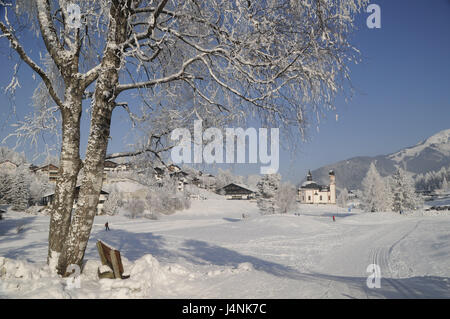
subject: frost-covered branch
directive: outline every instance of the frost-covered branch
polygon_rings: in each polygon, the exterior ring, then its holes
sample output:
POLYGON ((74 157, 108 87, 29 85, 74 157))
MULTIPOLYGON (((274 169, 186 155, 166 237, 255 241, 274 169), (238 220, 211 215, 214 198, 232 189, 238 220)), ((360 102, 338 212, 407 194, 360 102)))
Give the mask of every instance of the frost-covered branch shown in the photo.
MULTIPOLYGON (((84 74, 82 76, 83 87, 86 88, 94 81, 96 80, 101 70, 101 64, 99 64, 92 68, 84 74)), ((89 93, 87 93, 86 96, 87 98, 89 95, 89 93)))
POLYGON ((166 152, 172 149, 173 147, 172 145, 171 147, 167 147, 163 149, 157 151, 150 147, 136 151, 130 152, 121 152, 113 153, 106 155, 105 159, 113 159, 127 157, 133 157, 146 153, 151 153, 162 161, 160 153, 166 152))
POLYGON ((8 29, 4 23, 0 22, 0 28, 2 32, 7 38, 10 42, 11 47, 18 53, 19 57, 37 73, 41 78, 45 84, 51 96, 55 102, 58 106, 62 106, 62 102, 56 93, 48 76, 40 66, 36 63, 28 56, 23 48, 19 43, 16 37, 13 35, 12 30, 8 29))
POLYGON ((161 84, 167 83, 175 80, 179 80, 193 78, 192 75, 186 73, 187 67, 196 61, 200 60, 207 54, 201 54, 188 60, 184 62, 179 71, 173 74, 158 79, 142 82, 133 83, 127 84, 121 84, 117 86, 116 91, 117 95, 126 90, 142 88, 149 88, 156 85, 161 84))
POLYGON ((68 52, 64 48, 59 41, 58 36, 54 24, 52 20, 51 11, 50 0, 36 0, 36 4, 38 13, 38 19, 43 40, 48 51, 57 65, 62 68, 67 60, 68 56, 68 52))

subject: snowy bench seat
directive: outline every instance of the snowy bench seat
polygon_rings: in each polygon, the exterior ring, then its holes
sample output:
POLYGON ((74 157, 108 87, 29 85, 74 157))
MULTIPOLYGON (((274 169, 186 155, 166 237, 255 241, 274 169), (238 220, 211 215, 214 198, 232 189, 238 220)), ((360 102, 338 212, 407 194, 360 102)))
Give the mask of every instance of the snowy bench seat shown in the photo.
POLYGON ((110 246, 99 240, 97 243, 97 247, 101 260, 103 266, 98 269, 98 274, 100 278, 108 278, 125 279, 131 276, 123 276, 124 270, 119 250, 115 249, 110 246), (108 266, 110 271, 105 267, 104 266, 108 266))

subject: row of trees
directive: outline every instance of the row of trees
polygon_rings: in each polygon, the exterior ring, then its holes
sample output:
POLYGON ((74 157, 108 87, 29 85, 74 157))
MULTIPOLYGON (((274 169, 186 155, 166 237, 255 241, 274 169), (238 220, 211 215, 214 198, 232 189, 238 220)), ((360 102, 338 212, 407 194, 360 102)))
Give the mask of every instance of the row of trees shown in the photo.
POLYGON ((450 189, 449 185, 450 177, 450 167, 443 167, 438 171, 431 171, 424 174, 418 174, 415 178, 415 186, 417 190, 426 191, 433 191, 438 190, 449 191, 450 189))
POLYGON ((404 170, 400 168, 391 176, 383 178, 378 172, 373 162, 362 182, 362 189, 358 194, 363 209, 368 212, 390 211, 399 212, 411 210, 415 210, 421 207, 423 203, 422 197, 418 194, 416 192, 413 178, 404 170))
POLYGON ((127 211, 126 216, 132 218, 145 217, 143 218, 157 219, 159 214, 171 214, 178 210, 186 209, 190 207, 190 200, 187 193, 178 190, 178 179, 166 175, 158 180, 154 178, 153 170, 148 169, 140 172, 139 174, 135 172, 120 172, 115 174, 136 181, 146 186, 145 191, 142 191, 141 196, 133 198, 123 198, 123 194, 116 188, 111 189, 108 197, 103 206, 104 213, 108 215, 115 215, 119 213, 122 208, 127 211))

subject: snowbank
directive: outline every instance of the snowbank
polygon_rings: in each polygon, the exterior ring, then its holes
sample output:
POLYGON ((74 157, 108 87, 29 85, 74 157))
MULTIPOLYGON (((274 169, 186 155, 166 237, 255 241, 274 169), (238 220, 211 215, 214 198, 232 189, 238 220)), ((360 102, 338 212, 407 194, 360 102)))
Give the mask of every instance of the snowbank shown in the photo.
POLYGON ((168 289, 177 277, 186 275, 187 271, 180 265, 162 267, 152 255, 146 255, 131 264, 126 258, 122 258, 124 268, 129 270, 130 278, 125 280, 115 279, 98 279, 97 269, 102 266, 99 261, 89 260, 85 263, 82 273, 79 277, 79 284, 78 288, 74 278, 63 278, 50 270, 50 266, 31 263, 21 260, 16 260, 0 257, 0 297, 5 298, 139 298, 156 296, 160 290, 168 289))
POLYGON ((100 262, 95 260, 88 260, 83 267, 83 271, 79 277, 63 278, 52 271, 48 265, 36 264, 21 260, 14 260, 0 256, 0 298, 56 298, 60 299, 77 298, 154 298, 175 296, 181 291, 189 292, 189 283, 200 277, 214 277, 220 275, 229 275, 252 271, 253 267, 251 263, 242 263, 235 267, 222 267, 202 273, 196 273, 191 271, 179 264, 171 264, 163 266, 152 255, 147 254, 132 263, 122 256, 125 271, 124 275, 130 274, 130 278, 122 280, 118 279, 98 279, 98 269, 104 269, 100 262))

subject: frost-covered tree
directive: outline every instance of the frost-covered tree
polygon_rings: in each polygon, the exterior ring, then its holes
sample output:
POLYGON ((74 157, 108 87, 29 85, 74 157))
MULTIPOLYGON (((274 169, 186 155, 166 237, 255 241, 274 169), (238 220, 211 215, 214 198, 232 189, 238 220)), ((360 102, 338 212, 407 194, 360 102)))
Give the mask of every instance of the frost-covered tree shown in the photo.
POLYGON ((297 208, 297 197, 298 197, 296 189, 293 184, 287 183, 281 183, 276 194, 275 199, 276 212, 281 214, 285 214, 291 212, 297 208))
MULTIPOLYGON (((334 106, 334 97, 345 88, 349 77, 348 64, 357 59, 357 52, 349 42, 348 35, 353 29, 354 17, 368 1, 364 0, 247 1, 243 0, 210 0, 201 2, 193 0, 89 0, 79 1, 57 0, 16 0, 14 6, 7 7, 0 27, 2 43, 7 42, 26 66, 30 67, 41 81, 34 94, 35 108, 19 125, 15 136, 19 138, 29 137, 35 143, 37 134, 44 129, 54 129, 61 143, 59 172, 50 219, 48 261, 57 260, 58 273, 65 275, 67 266, 74 263, 81 266, 91 230, 102 185, 104 160, 149 152, 157 157, 160 152, 168 149, 166 136, 176 127, 190 127, 193 120, 201 118, 210 125, 220 127, 225 122, 240 122, 257 114, 265 124, 304 131, 308 118, 313 119, 334 106), (135 152, 106 155, 113 111, 119 105, 130 115, 131 121, 146 131, 135 152), (84 162, 80 157, 80 127, 83 110, 89 116, 90 128, 84 162), (41 53, 42 61, 34 61, 36 46, 22 41, 18 31, 39 35, 46 49, 41 53), (76 183, 81 166, 84 170, 76 209, 72 212, 76 183), (131 105, 131 91, 142 97, 140 105, 131 105), (80 7, 79 16, 69 9, 74 3, 80 7), (91 101, 83 105, 83 99, 91 101)), ((20 85, 15 71, 7 90, 12 94, 20 85)))
POLYGON ((447 180, 446 176, 444 176, 441 186, 441 190, 444 192, 446 192, 450 190, 450 185, 447 180))
POLYGON ((145 208, 146 206, 144 201, 140 199, 132 199, 126 202, 125 209, 128 211, 125 215, 132 219, 134 219, 140 217, 144 214, 145 208))
POLYGON ((31 183, 30 176, 29 167, 25 165, 22 165, 18 167, 13 176, 11 186, 9 190, 8 197, 12 206, 12 209, 17 210, 25 210, 29 205, 31 198, 30 187, 31 183))
POLYGON ((5 204, 9 204, 11 201, 10 197, 10 192, 12 185, 12 175, 10 172, 4 171, 0 171, 0 202, 5 204))
POLYGON ((171 214, 178 210, 182 210, 190 207, 190 201, 184 193, 184 192, 178 190, 178 180, 172 177, 167 176, 160 181, 157 185, 150 188, 147 194, 145 202, 148 213, 148 218, 156 218, 160 214, 171 214))
POLYGON ((251 188, 254 189, 258 188, 257 187, 257 185, 261 178, 261 176, 259 175, 248 175, 245 180, 245 184, 251 188))
POLYGON ((374 163, 371 163, 368 171, 365 177, 362 182, 362 190, 360 194, 360 199, 362 208, 366 211, 369 212, 390 211, 392 199, 391 194, 387 180, 382 178, 379 174, 374 163))
POLYGON ((120 192, 115 188, 113 188, 109 193, 108 197, 105 201, 103 205, 103 211, 106 215, 110 215, 111 216, 116 215, 119 213, 119 209, 123 206, 123 201, 120 192))
POLYGON ((258 191, 257 196, 257 205, 262 215, 273 214, 276 212, 276 197, 279 193, 278 192, 280 185, 281 176, 278 174, 265 174, 258 183, 257 186, 258 191))
POLYGON ((49 181, 48 177, 41 174, 32 174, 32 176, 30 176, 30 186, 29 184, 30 192, 30 204, 39 204, 46 193, 47 193, 52 190, 53 190, 53 186, 49 181))
POLYGON ((423 201, 420 195, 415 192, 414 181, 402 168, 398 168, 396 172, 392 175, 390 183, 391 187, 391 191, 393 196, 392 209, 396 212, 412 210, 416 210, 422 206, 423 201))
POLYGON ((337 205, 340 207, 344 207, 344 209, 347 205, 347 203, 349 195, 347 188, 344 188, 340 193, 337 199, 337 205))

